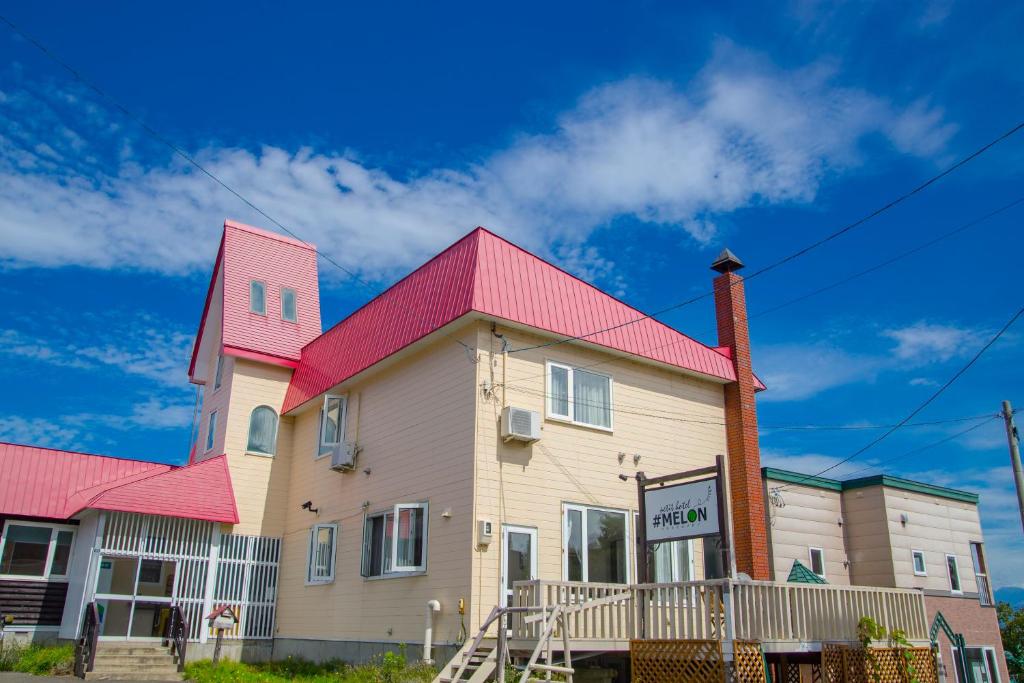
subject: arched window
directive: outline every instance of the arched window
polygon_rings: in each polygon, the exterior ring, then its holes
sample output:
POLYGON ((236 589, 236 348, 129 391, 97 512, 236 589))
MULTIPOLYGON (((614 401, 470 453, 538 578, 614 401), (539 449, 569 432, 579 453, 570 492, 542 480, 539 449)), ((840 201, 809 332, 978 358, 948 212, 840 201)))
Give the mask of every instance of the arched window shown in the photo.
POLYGON ((263 405, 255 408, 252 412, 250 418, 247 451, 267 455, 274 455, 276 451, 276 445, 278 418, 274 410, 270 406, 263 405))

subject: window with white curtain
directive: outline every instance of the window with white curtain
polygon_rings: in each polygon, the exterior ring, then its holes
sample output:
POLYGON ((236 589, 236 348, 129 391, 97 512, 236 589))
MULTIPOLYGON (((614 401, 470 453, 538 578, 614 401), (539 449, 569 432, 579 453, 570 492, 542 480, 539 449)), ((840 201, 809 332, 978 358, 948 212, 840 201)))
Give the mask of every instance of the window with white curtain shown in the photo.
POLYGON ((609 376, 562 364, 548 361, 547 366, 547 417, 551 419, 565 420, 576 424, 610 430, 612 426, 612 381, 609 376))
POLYGON ((399 503, 392 508, 367 516, 364 523, 361 574, 365 577, 376 577, 426 571, 427 543, 428 503, 399 503))
POLYGON ((276 452, 276 444, 278 421, 278 417, 276 413, 271 407, 265 405, 254 408, 250 417, 247 447, 247 452, 273 456, 276 452))
POLYGON ((563 574, 568 581, 615 583, 628 583, 629 534, 627 520, 627 513, 623 511, 569 504, 564 506, 563 535, 563 574))
POLYGON ((291 322, 297 322, 297 316, 296 293, 293 288, 282 287, 280 291, 281 311, 281 316, 283 320, 291 322))
POLYGON ((329 395, 324 397, 324 401, 321 412, 319 446, 317 452, 317 457, 322 457, 330 454, 334 448, 344 442, 345 436, 346 409, 347 403, 346 397, 329 395))
POLYGON ((262 315, 266 315, 266 287, 265 283, 257 280, 252 280, 250 283, 250 312, 262 315))
POLYGON ((206 436, 205 451, 209 451, 213 449, 215 441, 217 421, 217 410, 210 413, 208 421, 208 427, 206 436))
POLYGON ((316 524, 311 528, 308 556, 307 583, 314 584, 333 582, 335 575, 335 567, 338 525, 333 524, 316 524))

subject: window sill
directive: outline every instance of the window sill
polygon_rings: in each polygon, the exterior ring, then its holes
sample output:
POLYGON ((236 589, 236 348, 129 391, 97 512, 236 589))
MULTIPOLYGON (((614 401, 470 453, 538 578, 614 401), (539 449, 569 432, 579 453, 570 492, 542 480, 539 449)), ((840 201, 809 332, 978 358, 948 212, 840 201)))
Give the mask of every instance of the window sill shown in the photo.
POLYGON ((917 577, 921 577, 923 578, 928 576, 927 573, 922 573, 914 572, 914 576, 917 577))
POLYGON ((423 571, 395 572, 378 576, 361 577, 366 581, 376 581, 398 579, 412 577, 426 576, 428 571, 424 570, 423 571))
POLYGON ((569 418, 551 415, 546 415, 545 417, 546 421, 567 425, 609 434, 613 433, 613 428, 589 424, 575 421, 569 418))
POLYGON ((333 578, 329 580, 313 581, 305 580, 305 586, 323 586, 330 585, 334 584, 335 580, 333 578))
POLYGON ((252 451, 247 450, 244 455, 272 459, 275 457, 275 454, 271 454, 252 451))

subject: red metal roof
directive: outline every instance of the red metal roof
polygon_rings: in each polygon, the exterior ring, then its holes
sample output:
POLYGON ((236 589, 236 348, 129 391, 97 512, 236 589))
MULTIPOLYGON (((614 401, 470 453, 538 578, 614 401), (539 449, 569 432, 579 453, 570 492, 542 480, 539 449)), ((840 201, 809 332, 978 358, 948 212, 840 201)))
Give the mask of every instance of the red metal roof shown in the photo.
POLYGON ((223 456, 185 467, 176 467, 164 464, 0 442, 0 514, 67 519, 88 508, 126 511, 214 521, 238 522, 230 479, 223 456), (166 503, 171 495, 175 499, 173 505, 166 503))
POLYGON ((293 365, 299 358, 302 347, 322 333, 321 324, 316 251, 314 246, 264 230, 232 221, 225 221, 223 234, 189 368, 190 377, 194 376, 198 354, 212 306, 221 307, 221 339, 226 353, 259 358, 268 362, 279 362, 283 365, 293 365), (265 283, 265 315, 249 312, 250 283, 253 279, 265 283), (281 316, 281 288, 290 288, 296 291, 297 322, 284 321, 281 316), (224 280, 221 301, 213 300, 219 276, 224 280))
MULTIPOLYGON (((483 228, 476 229, 304 347, 285 399, 282 413, 293 409, 467 313, 475 312, 568 337, 575 337, 640 318, 643 313, 483 228)), ((620 328, 588 336, 585 341, 726 381, 735 381, 735 369, 729 357, 649 317, 620 328)))

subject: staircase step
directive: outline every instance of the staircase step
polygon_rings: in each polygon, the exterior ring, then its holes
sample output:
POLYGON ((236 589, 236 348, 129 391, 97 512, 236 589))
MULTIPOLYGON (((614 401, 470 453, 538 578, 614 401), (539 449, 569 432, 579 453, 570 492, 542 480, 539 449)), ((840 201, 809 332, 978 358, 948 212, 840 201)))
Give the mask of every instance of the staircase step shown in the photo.
POLYGON ((565 666, 555 665, 548 665, 537 663, 531 666, 530 668, 545 672, 570 674, 575 672, 574 668, 565 666))
POLYGON ((158 672, 116 672, 112 673, 94 671, 86 673, 85 680, 152 681, 182 681, 182 675, 176 671, 172 673, 158 672))

